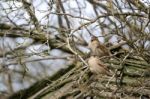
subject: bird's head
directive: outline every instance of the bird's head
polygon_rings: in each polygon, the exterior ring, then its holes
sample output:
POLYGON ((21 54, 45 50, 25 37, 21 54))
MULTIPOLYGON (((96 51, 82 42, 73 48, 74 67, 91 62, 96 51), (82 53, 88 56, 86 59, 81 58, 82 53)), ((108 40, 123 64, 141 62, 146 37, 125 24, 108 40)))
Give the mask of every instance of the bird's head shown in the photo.
POLYGON ((91 38, 91 42, 99 40, 98 39, 98 38, 94 36, 91 38))
POLYGON ((98 46, 96 45, 100 43, 97 37, 93 36, 91 39, 91 42, 92 46, 98 46))

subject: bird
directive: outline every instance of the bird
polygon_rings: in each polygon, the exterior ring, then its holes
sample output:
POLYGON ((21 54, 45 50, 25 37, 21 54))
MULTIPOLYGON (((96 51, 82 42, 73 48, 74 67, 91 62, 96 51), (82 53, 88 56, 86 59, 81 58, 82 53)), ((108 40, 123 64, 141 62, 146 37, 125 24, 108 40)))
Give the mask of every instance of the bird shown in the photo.
POLYGON ((98 56, 90 56, 89 60, 88 58, 88 63, 90 71, 94 74, 98 74, 96 75, 100 74, 104 74, 110 76, 111 74, 111 73, 107 66, 100 60, 98 56))
POLYGON ((93 36, 91 39, 91 41, 88 46, 89 49, 90 47, 91 53, 90 51, 91 56, 97 56, 101 57, 106 56, 111 56, 111 54, 109 50, 105 45, 100 42, 99 41, 97 37, 93 36))

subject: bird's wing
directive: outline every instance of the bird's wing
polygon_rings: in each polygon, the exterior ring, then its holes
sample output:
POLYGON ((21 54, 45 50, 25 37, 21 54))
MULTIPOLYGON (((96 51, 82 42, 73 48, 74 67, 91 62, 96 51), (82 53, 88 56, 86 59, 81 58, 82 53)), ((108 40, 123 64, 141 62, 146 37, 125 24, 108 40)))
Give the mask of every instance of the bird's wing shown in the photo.
POLYGON ((102 67, 106 70, 108 70, 107 66, 100 60, 99 59, 98 65, 102 67))
POLYGON ((109 56, 110 54, 110 53, 106 46, 102 44, 98 44, 100 45, 96 47, 100 49, 105 53, 105 54, 109 56))

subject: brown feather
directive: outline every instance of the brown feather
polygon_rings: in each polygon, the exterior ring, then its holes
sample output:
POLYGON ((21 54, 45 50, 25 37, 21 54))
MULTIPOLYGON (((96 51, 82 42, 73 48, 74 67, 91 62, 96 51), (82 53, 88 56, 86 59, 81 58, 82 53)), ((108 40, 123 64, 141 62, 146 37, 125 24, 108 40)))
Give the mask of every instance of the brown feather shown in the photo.
POLYGON ((109 69, 107 67, 101 60, 98 60, 100 59, 96 56, 91 56, 88 60, 88 64, 91 72, 95 74, 103 74, 110 75, 109 69))
POLYGON ((92 37, 90 44, 89 42, 89 47, 91 50, 91 55, 102 57, 103 56, 110 56, 111 54, 107 47, 103 44, 99 42, 99 41, 96 37, 92 37))

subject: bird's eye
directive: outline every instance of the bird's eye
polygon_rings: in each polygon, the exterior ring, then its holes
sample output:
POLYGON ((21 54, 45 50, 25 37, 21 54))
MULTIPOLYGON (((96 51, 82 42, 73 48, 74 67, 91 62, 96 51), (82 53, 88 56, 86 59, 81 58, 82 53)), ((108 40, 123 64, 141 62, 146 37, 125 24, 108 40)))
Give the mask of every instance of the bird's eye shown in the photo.
POLYGON ((91 41, 94 41, 94 39, 91 39, 91 41))

